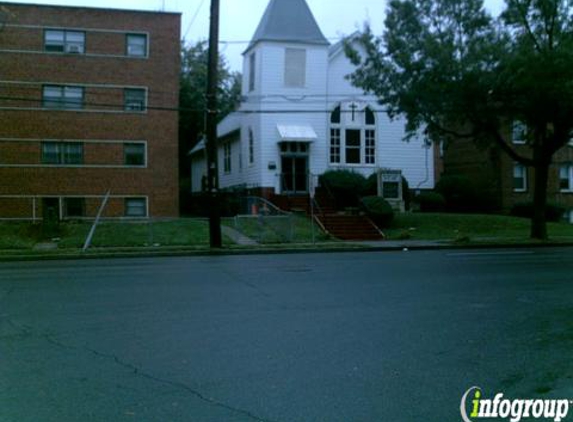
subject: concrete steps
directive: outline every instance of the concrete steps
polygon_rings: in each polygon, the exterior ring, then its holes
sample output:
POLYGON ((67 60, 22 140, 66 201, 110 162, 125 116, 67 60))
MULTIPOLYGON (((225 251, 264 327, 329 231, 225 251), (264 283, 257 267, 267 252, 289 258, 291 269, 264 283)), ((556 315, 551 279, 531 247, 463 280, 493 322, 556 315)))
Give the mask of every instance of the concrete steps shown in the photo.
MULTIPOLYGON (((314 215, 330 235, 342 240, 382 240, 383 236, 375 225, 366 217, 362 215, 349 215, 338 212, 334 202, 327 192, 319 188, 316 192, 315 201, 319 205, 314 207, 314 215)), ((286 196, 278 195, 273 198, 273 202, 282 209, 289 211, 302 211, 310 216, 311 212, 310 199, 308 195, 294 196, 286 196)))
POLYGON ((335 237, 342 240, 382 240, 383 236, 378 229, 367 217, 360 215, 327 214, 317 216, 321 223, 330 234, 335 237))

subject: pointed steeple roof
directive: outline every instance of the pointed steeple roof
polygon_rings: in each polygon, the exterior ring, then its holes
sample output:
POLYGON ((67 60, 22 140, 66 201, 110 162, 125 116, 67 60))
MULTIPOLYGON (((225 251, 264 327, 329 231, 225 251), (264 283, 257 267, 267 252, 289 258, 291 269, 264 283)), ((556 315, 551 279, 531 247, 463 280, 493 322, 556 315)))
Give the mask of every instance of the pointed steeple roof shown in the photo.
POLYGON ((305 0, 271 0, 253 37, 247 50, 248 51, 257 43, 263 41, 268 41, 289 42, 329 46, 329 43, 322 33, 312 13, 305 0))

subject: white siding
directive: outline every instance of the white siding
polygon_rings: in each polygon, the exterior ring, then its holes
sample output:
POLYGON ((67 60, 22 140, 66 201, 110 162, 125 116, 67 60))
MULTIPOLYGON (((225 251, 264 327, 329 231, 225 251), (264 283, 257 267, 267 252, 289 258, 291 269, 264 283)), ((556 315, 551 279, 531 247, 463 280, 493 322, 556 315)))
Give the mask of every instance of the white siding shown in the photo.
MULTIPOLYGON (((310 125, 317 134, 317 139, 310 146, 309 171, 314 174, 321 174, 329 168, 330 146, 330 113, 338 103, 350 101, 367 102, 372 109, 381 109, 374 97, 365 97, 363 91, 353 87, 345 77, 353 71, 353 66, 342 52, 330 58, 327 47, 286 43, 260 42, 244 59, 244 74, 243 93, 247 98, 241 107, 241 130, 240 141, 232 144, 232 171, 229 175, 223 172, 223 150, 221 145, 219 152, 220 184, 222 188, 243 184, 249 187, 273 187, 279 193, 281 171, 280 140, 277 125, 310 125), (306 48, 306 71, 304 88, 289 88, 285 86, 284 75, 286 48, 306 48), (256 82, 254 91, 248 91, 249 54, 256 53, 256 82), (249 128, 253 131, 255 142, 255 163, 249 164, 249 128), (239 147, 242 151, 242 170, 239 170, 239 147), (268 169, 271 163, 277 164, 275 170, 268 169)), ((331 168, 350 168, 367 176, 381 167, 402 170, 412 188, 432 188, 434 184, 433 156, 431 149, 425 148, 422 138, 414 139, 408 143, 404 141, 404 121, 390 121, 385 113, 376 113, 376 165, 338 166, 331 168)))
POLYGON ((192 155, 191 160, 191 193, 198 193, 202 191, 202 178, 207 175, 207 171, 206 160, 205 156, 204 152, 198 152, 192 155))
MULTIPOLYGON (((218 148, 218 161, 219 183, 220 188, 227 188, 243 184, 244 183, 242 174, 244 169, 240 169, 240 162, 241 146, 242 142, 241 142, 240 136, 227 141, 221 142, 218 148), (227 173, 224 170, 224 149, 223 144, 226 142, 231 142, 231 171, 227 173)), ((244 167, 244 160, 243 165, 244 167)))
MULTIPOLYGON (((376 166, 356 166, 348 167, 367 176, 379 168, 401 169, 411 188, 417 188, 430 189, 434 187, 434 162, 431 148, 426 148, 422 136, 415 138, 408 142, 404 141, 405 131, 405 121, 399 119, 391 121, 385 112, 376 112, 376 166)), ((372 109, 380 110, 384 107, 378 104, 374 96, 365 96, 363 91, 351 85, 345 77, 353 72, 354 67, 344 53, 340 53, 331 58, 328 79, 328 87, 329 109, 333 110, 337 103, 344 101, 356 101, 368 103, 372 109)), ((338 165, 334 168, 346 167, 338 165)))

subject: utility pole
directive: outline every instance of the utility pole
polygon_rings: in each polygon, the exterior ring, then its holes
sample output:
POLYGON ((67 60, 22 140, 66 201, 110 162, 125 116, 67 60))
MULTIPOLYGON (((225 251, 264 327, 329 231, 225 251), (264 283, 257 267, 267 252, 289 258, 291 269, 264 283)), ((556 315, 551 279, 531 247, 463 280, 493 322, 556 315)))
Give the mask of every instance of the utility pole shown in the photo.
POLYGON ((207 143, 206 142, 207 158, 209 210, 210 247, 214 248, 222 248, 221 222, 219 198, 218 164, 217 149, 217 105, 218 66, 219 20, 219 0, 211 0, 210 31, 208 61, 206 125, 207 143))

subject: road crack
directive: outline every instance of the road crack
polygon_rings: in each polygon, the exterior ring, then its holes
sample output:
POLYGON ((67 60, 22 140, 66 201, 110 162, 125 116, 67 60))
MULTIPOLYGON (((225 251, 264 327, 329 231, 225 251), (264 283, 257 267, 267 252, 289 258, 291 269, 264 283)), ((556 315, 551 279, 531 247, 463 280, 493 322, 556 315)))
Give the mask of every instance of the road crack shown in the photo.
POLYGON ((199 399, 214 406, 219 407, 234 413, 240 414, 258 422, 278 422, 260 417, 247 410, 231 406, 212 397, 209 397, 184 383, 158 377, 142 371, 136 366, 120 359, 117 355, 105 353, 86 347, 84 349, 96 356, 103 358, 111 359, 118 365, 130 370, 133 374, 157 383, 168 385, 177 389, 185 391, 199 399))
MULTIPOLYGON (((124 361, 114 354, 106 353, 87 347, 79 347, 66 344, 50 334, 47 333, 40 336, 49 343, 59 348, 67 350, 85 351, 97 357, 111 360, 116 364, 128 370, 134 375, 148 380, 154 382, 170 386, 180 391, 184 391, 209 404, 246 417, 257 422, 279 422, 260 417, 247 410, 229 405, 212 397, 210 397, 182 382, 178 382, 155 376, 149 373, 143 371, 138 367, 128 362, 124 361)), ((31 329, 26 328, 26 333, 32 335, 31 329)))

